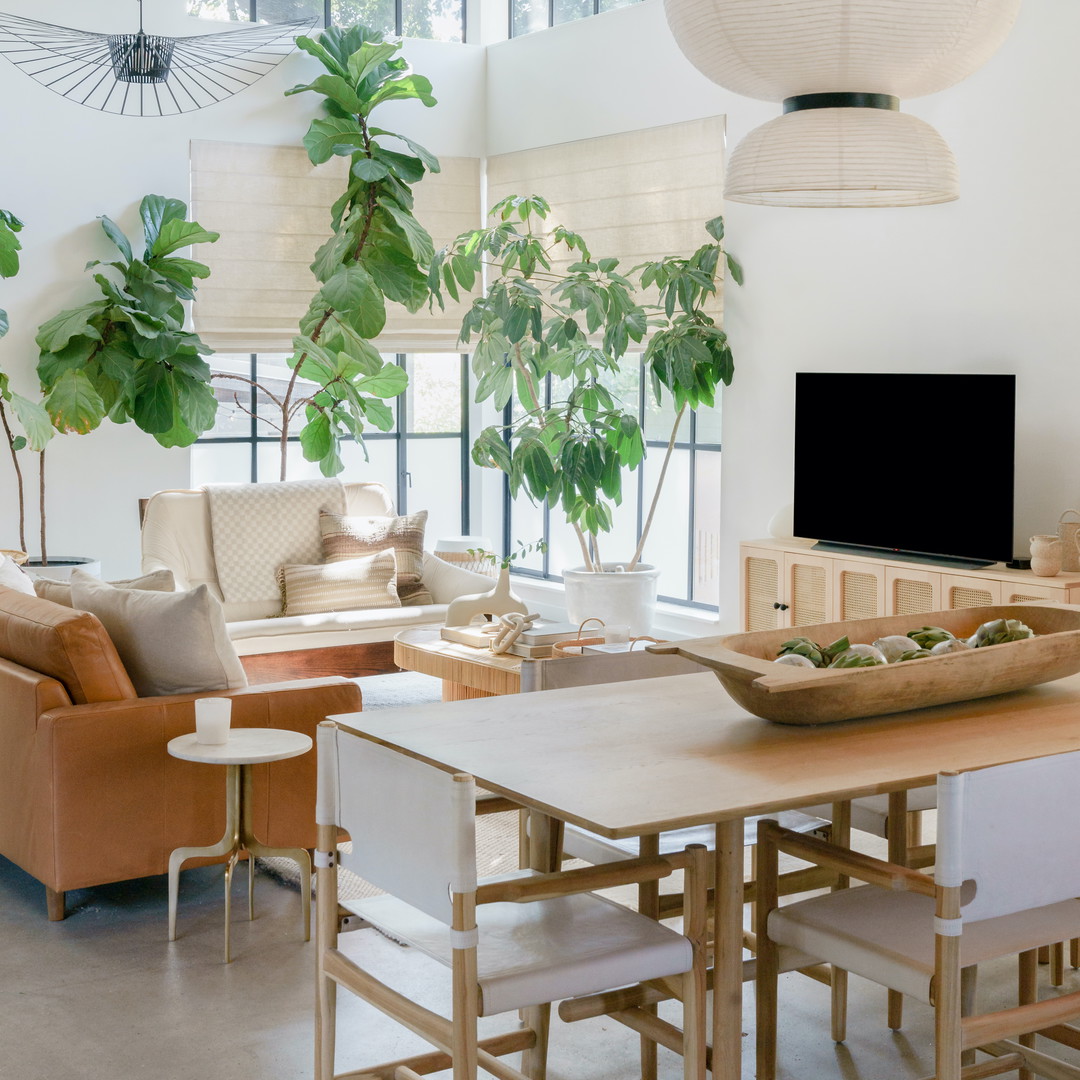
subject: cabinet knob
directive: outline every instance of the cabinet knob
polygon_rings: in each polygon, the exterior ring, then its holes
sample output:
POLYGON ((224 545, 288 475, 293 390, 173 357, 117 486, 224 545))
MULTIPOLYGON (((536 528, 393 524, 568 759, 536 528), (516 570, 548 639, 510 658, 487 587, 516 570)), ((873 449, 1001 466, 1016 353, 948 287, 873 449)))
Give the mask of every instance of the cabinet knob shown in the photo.
POLYGON ((778 601, 773 603, 774 610, 787 611, 789 606, 778 601))

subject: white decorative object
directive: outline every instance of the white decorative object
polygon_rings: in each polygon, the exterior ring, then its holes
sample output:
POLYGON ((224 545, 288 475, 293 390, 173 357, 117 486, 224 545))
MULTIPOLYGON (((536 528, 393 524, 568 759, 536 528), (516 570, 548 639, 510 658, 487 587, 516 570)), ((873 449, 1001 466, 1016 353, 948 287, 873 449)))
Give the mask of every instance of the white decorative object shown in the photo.
POLYGON ((592 618, 601 619, 605 625, 626 625, 630 637, 650 634, 655 610, 659 569, 642 563, 634 571, 625 572, 620 564, 606 564, 602 573, 579 568, 563 571, 567 609, 569 621, 578 624, 592 618))
POLYGON ((231 718, 231 699, 218 697, 200 698, 195 700, 196 741, 201 744, 223 744, 228 741, 231 718))
POLYGON ((1070 509, 1064 512, 1059 519, 1058 530, 1058 535, 1061 541, 1061 569, 1066 572, 1073 573, 1080 571, 1080 520, 1072 522, 1065 522, 1065 517, 1071 514, 1080 519, 1080 510, 1070 509))
POLYGON ((448 606, 445 626, 466 626, 479 617, 484 618, 517 612, 523 615, 528 615, 528 609, 520 599, 512 592, 510 585, 509 568, 502 568, 494 588, 486 593, 470 594, 455 599, 448 606))
POLYGON ((665 0, 666 17, 677 43, 692 64, 712 80, 742 95, 784 102, 785 115, 750 133, 730 156, 724 194, 733 201, 796 206, 899 206, 944 202, 958 197, 956 167, 946 142, 928 124, 898 112, 899 100, 937 92, 961 81, 989 59, 1009 34, 1021 0, 691 0, 665 0))
POLYGON ((1031 569, 1034 575, 1042 577, 1054 577, 1061 571, 1061 541, 1057 535, 1041 534, 1030 537, 1031 569))
POLYGON ((500 626, 490 643, 492 653, 501 654, 507 652, 510 648, 520 637, 525 630, 530 629, 539 617, 539 612, 526 615, 517 612, 500 615, 498 619, 500 626))

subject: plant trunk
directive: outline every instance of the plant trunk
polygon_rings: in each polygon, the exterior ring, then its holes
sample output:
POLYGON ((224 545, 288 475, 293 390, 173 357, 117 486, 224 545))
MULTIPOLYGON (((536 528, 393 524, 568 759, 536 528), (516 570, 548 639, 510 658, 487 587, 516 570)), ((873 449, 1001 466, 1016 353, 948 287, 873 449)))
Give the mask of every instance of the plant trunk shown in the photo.
POLYGON ((14 445, 14 438, 2 400, 0 400, 0 417, 7 440, 17 483, 19 526, 19 544, 22 551, 27 551, 25 535, 25 498, 24 481, 20 463, 14 445))
POLYGON ((574 523, 573 527, 576 536, 580 544, 585 568, 590 571, 594 569, 593 563, 585 537, 584 533, 578 524, 574 523))
POLYGON ((644 527, 632 560, 627 567, 627 571, 634 571, 641 557, 656 511, 660 495, 675 445, 678 430, 688 405, 684 403, 677 414, 666 451, 664 460, 644 527))
POLYGON ((45 448, 39 452, 39 508, 41 563, 42 567, 47 566, 46 527, 46 507, 45 502, 46 480, 46 463, 45 448))

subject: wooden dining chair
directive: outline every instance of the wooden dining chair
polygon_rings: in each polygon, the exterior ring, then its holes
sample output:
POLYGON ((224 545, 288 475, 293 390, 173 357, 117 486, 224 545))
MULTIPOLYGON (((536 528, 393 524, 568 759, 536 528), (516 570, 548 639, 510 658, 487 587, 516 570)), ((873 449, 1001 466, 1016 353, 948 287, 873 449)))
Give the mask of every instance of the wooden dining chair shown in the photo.
POLYGON ((1038 948, 1047 942, 1067 939, 1080 922, 1080 855, 1076 822, 1080 817, 1080 751, 962 773, 941 774, 937 782, 938 832, 934 876, 805 837, 765 820, 759 828, 759 880, 757 1002, 757 1080, 773 1080, 777 1072, 777 973, 812 959, 836 965, 932 1005, 935 1016, 935 1080, 987 1077, 1019 1070, 1021 1078, 1039 1075, 1059 1080, 1080 1080, 1080 1068, 1035 1049, 1035 1032, 1073 1047, 1080 1046, 1080 1028, 1066 1022, 1080 1017, 1080 991, 1037 1002, 1036 969, 1038 948), (978 1015, 970 998, 965 1004, 962 973, 987 960, 1012 955, 1019 956, 1018 1005, 978 1015), (779 852, 822 865, 867 884, 779 906, 775 885, 779 852), (964 1065, 977 1048, 986 1051, 988 1059, 964 1065))
POLYGON ((613 867, 592 867, 551 874, 524 871, 478 882, 475 852, 475 786, 471 776, 453 774, 369 740, 345 726, 327 721, 318 730, 316 1080, 334 1078, 337 989, 349 990, 432 1043, 433 1052, 342 1074, 413 1080, 426 1073, 450 1069, 455 1080, 475 1080, 478 1067, 503 1080, 544 1080, 551 1001, 654 979, 670 986, 683 1003, 683 1030, 651 1017, 652 1027, 682 1052, 684 1080, 704 1080, 706 1069, 705 1014, 706 984, 704 851, 698 847, 666 857, 641 858, 613 867), (366 954, 367 934, 338 934, 340 907, 396 940, 409 944, 451 973, 449 1017, 430 1011, 370 972, 366 954), (681 933, 591 893, 593 889, 666 877, 678 868, 684 871, 688 895, 686 920, 681 933), (372 898, 338 902, 337 866, 347 866, 386 893, 372 898), (523 1022, 505 1034, 478 1039, 477 1018, 522 1009, 523 1022), (336 841, 342 828, 351 836, 351 852, 340 851, 336 841), (500 1059, 519 1050, 523 1055, 520 1071, 500 1059))

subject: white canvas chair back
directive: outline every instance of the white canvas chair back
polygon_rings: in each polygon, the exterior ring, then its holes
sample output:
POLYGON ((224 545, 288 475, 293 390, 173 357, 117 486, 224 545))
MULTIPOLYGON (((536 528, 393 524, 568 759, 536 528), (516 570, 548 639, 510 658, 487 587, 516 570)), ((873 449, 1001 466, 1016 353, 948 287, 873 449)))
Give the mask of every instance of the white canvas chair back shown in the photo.
POLYGON ((324 722, 318 730, 318 824, 333 824, 349 832, 353 851, 340 853, 340 862, 374 885, 447 925, 452 924, 451 892, 473 892, 476 887, 475 846, 475 785, 471 778, 460 778, 364 738, 344 727, 324 722))
POLYGON ((1060 902, 1080 895, 1080 839, 1076 828, 1080 815, 1080 751, 957 774, 941 775, 938 779, 939 814, 935 878, 939 885, 958 885, 972 879, 976 885, 975 895, 961 907, 964 921, 975 921, 1060 902))
POLYGON ((520 677, 522 692, 573 687, 657 677, 699 673, 708 670, 701 665, 676 654, 655 654, 636 648, 628 652, 604 654, 587 654, 548 660, 522 660, 520 677))

